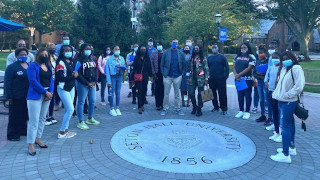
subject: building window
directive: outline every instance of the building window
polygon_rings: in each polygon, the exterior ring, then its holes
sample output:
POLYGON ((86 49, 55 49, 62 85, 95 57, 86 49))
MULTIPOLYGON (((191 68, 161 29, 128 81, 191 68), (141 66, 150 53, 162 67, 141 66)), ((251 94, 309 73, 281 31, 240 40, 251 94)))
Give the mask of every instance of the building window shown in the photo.
POLYGON ((288 36, 293 36, 293 32, 291 28, 289 26, 288 28, 288 36))
POLYGON ((275 40, 279 40, 279 34, 277 32, 275 35, 275 40))

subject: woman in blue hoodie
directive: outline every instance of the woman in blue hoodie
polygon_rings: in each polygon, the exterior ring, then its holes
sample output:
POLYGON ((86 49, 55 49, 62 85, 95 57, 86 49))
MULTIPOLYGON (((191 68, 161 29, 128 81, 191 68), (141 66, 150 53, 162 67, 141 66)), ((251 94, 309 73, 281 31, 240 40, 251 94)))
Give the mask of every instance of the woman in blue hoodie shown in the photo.
POLYGON ((48 146, 43 143, 41 139, 45 123, 46 117, 51 99, 53 95, 54 85, 52 74, 52 69, 48 63, 49 60, 48 51, 44 49, 40 49, 37 54, 35 61, 30 64, 27 70, 28 77, 29 83, 29 87, 27 97, 27 103, 29 119, 27 131, 27 135, 28 151, 29 155, 34 156, 36 155, 36 150, 35 152, 34 143, 42 148, 48 148, 48 146))

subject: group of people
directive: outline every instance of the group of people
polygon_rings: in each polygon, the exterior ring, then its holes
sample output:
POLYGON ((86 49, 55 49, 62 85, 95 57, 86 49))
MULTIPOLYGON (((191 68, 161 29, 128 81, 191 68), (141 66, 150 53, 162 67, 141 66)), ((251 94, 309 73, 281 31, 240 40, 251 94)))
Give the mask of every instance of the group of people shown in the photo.
MULTIPOLYGON (((179 49, 178 39, 173 39, 169 48, 165 50, 163 42, 158 41, 155 48, 151 37, 148 41, 148 45, 133 44, 131 51, 124 59, 121 55, 119 46, 105 46, 99 58, 95 57, 93 47, 82 40, 77 41, 76 48, 72 47, 68 35, 63 35, 61 44, 56 45, 49 43, 46 48, 38 50, 35 57, 28 51, 24 40, 19 40, 15 51, 8 56, 5 77, 5 93, 10 102, 7 139, 13 141, 19 141, 21 136, 27 136, 28 152, 31 156, 36 154, 34 144, 38 145, 42 148, 48 148, 41 139, 44 126, 57 122, 53 116, 53 111, 62 101, 65 111, 57 138, 72 138, 77 134, 68 130, 71 117, 77 115, 79 121, 77 128, 88 131, 90 125, 97 125, 101 123, 94 119, 94 112, 98 82, 101 82, 100 89, 101 105, 110 105, 109 115, 114 116, 121 116, 120 105, 120 93, 124 75, 128 72, 129 86, 129 91, 133 104, 138 104, 138 113, 142 114, 145 110, 144 105, 148 103, 146 99, 149 79, 151 79, 155 97, 155 109, 161 111, 159 115, 167 115, 169 108, 169 96, 172 85, 174 90, 174 110, 179 115, 184 115, 181 106, 190 106, 190 99, 192 104, 191 114, 201 117, 203 104, 201 94, 205 87, 212 89, 214 97, 212 101, 213 107, 212 112, 219 112, 223 115, 227 115, 227 87, 226 82, 229 77, 229 66, 227 58, 219 52, 219 48, 216 44, 212 44, 212 54, 206 58, 201 45, 192 45, 192 40, 187 40, 185 46, 179 49), (89 116, 85 121, 84 115, 89 116)), ((238 89, 239 112, 234 116, 237 118, 250 119, 250 112, 256 113, 259 99, 260 103, 261 116, 255 121, 265 123, 267 130, 276 131, 269 139, 283 143, 283 148, 277 150, 278 154, 270 157, 275 161, 291 162, 291 155, 295 155, 294 138, 295 133, 294 124, 294 110, 298 102, 298 96, 302 91, 305 83, 303 71, 294 54, 290 52, 281 53, 277 51, 277 43, 271 43, 268 49, 262 46, 258 48, 257 53, 253 53, 250 44, 244 42, 233 62, 233 73, 235 77, 235 84, 245 84, 246 88, 238 89), (252 93, 253 86, 256 90, 254 96, 254 107, 251 111, 252 93)))

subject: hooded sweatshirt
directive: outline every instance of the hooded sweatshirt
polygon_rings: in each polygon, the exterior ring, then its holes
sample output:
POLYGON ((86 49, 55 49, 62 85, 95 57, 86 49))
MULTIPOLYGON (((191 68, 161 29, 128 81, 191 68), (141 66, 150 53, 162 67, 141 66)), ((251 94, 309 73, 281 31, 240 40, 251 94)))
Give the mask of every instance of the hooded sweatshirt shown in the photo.
POLYGON ((95 61, 91 57, 87 57, 83 59, 84 58, 79 57, 77 61, 79 61, 81 64, 80 68, 78 70, 78 75, 79 73, 77 80, 82 84, 87 86, 88 84, 93 82, 97 82, 97 70, 95 61))

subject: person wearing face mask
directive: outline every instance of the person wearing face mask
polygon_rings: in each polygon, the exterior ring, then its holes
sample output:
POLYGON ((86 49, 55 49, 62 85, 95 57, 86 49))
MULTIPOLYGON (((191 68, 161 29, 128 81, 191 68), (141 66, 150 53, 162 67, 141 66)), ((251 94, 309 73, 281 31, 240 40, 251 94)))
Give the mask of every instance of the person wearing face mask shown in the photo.
POLYGON ((272 94, 272 98, 278 100, 279 109, 280 115, 280 119, 282 139, 282 148, 277 149, 278 154, 269 156, 273 160, 279 162, 291 163, 291 155, 296 155, 297 153, 295 146, 295 125, 294 114, 296 107, 298 104, 298 97, 302 92, 305 85, 305 78, 303 70, 301 66, 300 66, 296 57, 292 52, 284 52, 282 55, 283 59, 282 63, 282 67, 283 68, 279 69, 277 86, 272 94))
POLYGON ((160 114, 161 115, 166 115, 169 108, 169 97, 171 86, 173 83, 174 93, 174 99, 175 97, 174 104, 176 113, 180 115, 184 115, 183 111, 181 109, 181 100, 180 89, 179 91, 181 84, 182 74, 185 70, 186 63, 185 62, 184 54, 178 50, 178 41, 179 40, 175 39, 171 41, 171 48, 166 50, 163 54, 162 57, 160 66, 161 72, 163 76, 164 88, 164 98, 163 107, 164 107, 160 114))
POLYGON ((9 101, 9 119, 7 131, 7 139, 10 141, 19 141, 21 136, 26 136, 27 132, 28 111, 27 106, 27 102, 26 100, 29 84, 27 73, 28 63, 26 62, 28 58, 28 50, 25 48, 17 48, 15 51, 16 58, 19 60, 11 64, 6 68, 4 80, 4 88, 6 97, 9 101))
POLYGON ((74 113, 73 101, 75 93, 75 80, 78 76, 78 72, 73 72, 74 68, 74 64, 72 60, 72 54, 73 56, 72 47, 69 45, 65 45, 61 48, 57 63, 56 70, 56 81, 58 86, 57 89, 58 93, 61 98, 62 103, 63 101, 65 111, 60 129, 59 133, 58 134, 58 138, 71 138, 73 137, 77 134, 69 131, 69 122, 71 118, 73 111, 74 113))
POLYGON ((77 113, 79 121, 78 125, 77 126, 78 128, 84 130, 88 130, 89 128, 86 124, 93 125, 98 125, 101 123, 93 118, 96 95, 97 72, 96 64, 93 58, 91 58, 92 53, 92 49, 91 45, 87 44, 83 44, 81 47, 79 55, 77 60, 80 64, 80 66, 78 70, 77 69, 78 75, 76 81, 77 93, 78 97, 77 106, 77 113), (88 118, 85 122, 84 117, 84 107, 85 101, 88 96, 88 118))
POLYGON ((129 67, 128 73, 129 87, 129 92, 128 97, 131 97, 132 95, 133 99, 132 104, 136 104, 136 88, 137 87, 133 86, 133 75, 132 73, 134 61, 135 56, 139 46, 138 44, 134 44, 133 43, 131 52, 126 56, 126 61, 127 67, 129 67))
POLYGON ((212 47, 212 52, 213 54, 208 57, 208 65, 210 73, 209 83, 211 90, 212 88, 214 98, 212 101, 213 107, 214 107, 211 112, 218 112, 220 108, 222 111, 222 115, 226 115, 228 110, 227 105, 227 87, 226 82, 229 76, 229 65, 226 57, 223 55, 219 53, 219 49, 217 45, 218 44, 213 44, 212 47), (217 92, 218 90, 219 98, 219 104, 218 101, 217 92))
MULTIPOLYGON (((190 98, 188 92, 187 76, 186 75, 188 66, 186 66, 186 70, 183 72, 182 77, 181 84, 180 88, 181 92, 182 106, 185 107, 187 106, 188 108, 190 105, 190 98), (184 96, 187 96, 187 100, 185 100, 184 96), (187 104, 187 105, 185 104, 186 102, 187 104)), ((184 56, 185 58, 186 64, 188 63, 191 56, 190 52, 190 48, 187 44, 183 49, 184 56)))
POLYGON ((62 35, 62 42, 61 44, 57 44, 55 47, 56 49, 55 56, 58 57, 60 52, 61 47, 64 45, 70 45, 70 39, 68 35, 64 32, 62 35))
POLYGON ((265 85, 268 91, 268 111, 269 111, 268 115, 272 114, 272 120, 271 125, 266 127, 266 130, 271 131, 276 131, 273 135, 268 138, 276 142, 282 142, 282 137, 280 132, 279 113, 278 106, 278 102, 276 99, 272 98, 272 94, 275 89, 277 82, 277 73, 279 72, 280 64, 282 60, 282 55, 278 52, 274 52, 272 55, 272 61, 271 66, 268 66, 268 69, 264 79, 265 85))
MULTIPOLYGON (((190 50, 190 53, 188 54, 192 54, 194 46, 192 45, 192 41, 193 40, 189 39, 187 40, 186 41, 185 47, 186 46, 188 46, 190 50)), ((184 47, 180 49, 181 52, 185 51, 184 50, 184 47)))
POLYGON ((105 67, 107 60, 112 54, 111 55, 111 50, 110 46, 106 45, 104 48, 105 51, 104 51, 102 55, 101 54, 98 60, 98 68, 100 72, 101 89, 100 93, 101 97, 101 105, 105 106, 106 104, 105 100, 105 96, 106 82, 107 82, 106 77, 105 67))
POLYGON ((253 81, 252 70, 255 65, 256 60, 254 55, 253 55, 251 47, 249 43, 243 43, 240 48, 240 51, 235 58, 233 62, 233 72, 235 77, 235 81, 236 81, 240 82, 242 77, 244 79, 247 86, 247 88, 243 90, 237 91, 238 95, 239 109, 240 110, 236 115, 235 117, 238 118, 249 119, 250 117, 250 110, 252 99, 252 93, 253 81), (246 103, 246 109, 244 109, 244 103, 246 103))
POLYGON ((159 111, 163 109, 164 88, 163 81, 163 76, 161 72, 160 65, 161 67, 161 60, 164 52, 163 45, 162 41, 158 41, 157 44, 157 51, 154 51, 152 52, 150 60, 151 60, 151 65, 154 83, 155 83, 155 99, 156 109, 159 111))
POLYGON ((149 59, 146 47, 144 46, 140 46, 137 51, 137 55, 135 56, 133 72, 134 76, 136 74, 142 74, 142 81, 136 82, 135 83, 138 93, 137 92, 138 98, 138 113, 142 115, 142 111, 144 111, 144 106, 146 98, 146 96, 148 81, 149 77, 152 77, 152 71, 150 59, 149 59))
POLYGON ((53 96, 54 87, 54 83, 52 73, 52 69, 49 63, 49 52, 45 49, 40 49, 37 53, 35 62, 31 62, 27 70, 28 77, 29 83, 29 87, 27 95, 27 100, 28 114, 29 118, 27 132, 28 154, 32 156, 36 156, 36 150, 35 152, 34 144, 38 145, 41 148, 48 148, 48 146, 43 143, 41 139, 44 128, 47 113, 49 108, 50 100, 53 96))
MULTIPOLYGON (((60 100, 59 96, 57 92, 57 83, 55 82, 54 85, 54 91, 52 99, 51 98, 48 112, 46 119, 45 125, 49 125, 57 123, 57 121, 53 116, 53 112, 55 107, 58 107, 59 109, 60 100)), ((54 81, 55 81, 55 71, 57 57, 55 55, 55 50, 56 52, 55 46, 53 43, 49 43, 46 45, 46 49, 48 49, 49 55, 49 65, 51 66, 52 70, 53 77, 54 81)))
POLYGON ((105 67, 105 71, 107 76, 107 83, 109 88, 112 93, 110 97, 110 110, 109 114, 112 116, 121 116, 122 114, 119 107, 120 103, 120 94, 122 82, 122 77, 125 70, 124 68, 125 66, 125 62, 124 58, 120 55, 120 50, 119 46, 115 45, 113 49, 113 55, 109 58, 105 67), (116 106, 114 106, 114 93, 116 96, 116 106))
MULTIPOLYGON (((11 64, 17 61, 17 59, 15 55, 15 52, 10 53, 7 57, 6 66, 7 67, 11 64)), ((16 45, 17 48, 26 48, 26 42, 22 39, 18 40, 18 41, 16 45)), ((28 53, 27 57, 28 57, 27 61, 26 61, 27 63, 34 62, 34 55, 32 53, 28 53)))
MULTIPOLYGON (((153 45, 153 39, 151 38, 149 38, 148 42, 148 46, 147 51, 148 49, 148 57, 151 57, 152 52, 157 51, 157 50, 153 45)), ((154 84, 155 84, 153 80, 151 84, 151 89, 152 93, 151 96, 154 96, 155 88, 154 84)), ((148 101, 146 100, 145 99, 145 103, 148 104, 148 101)))
POLYGON ((265 122, 265 124, 269 124, 271 122, 272 118, 272 113, 270 114, 268 114, 268 121, 265 115, 266 114, 266 110, 265 105, 269 103, 268 102, 267 89, 266 89, 264 81, 267 68, 265 68, 265 71, 261 72, 261 67, 268 67, 268 62, 267 51, 264 46, 259 46, 259 52, 255 67, 253 69, 253 74, 255 78, 256 84, 257 82, 257 87, 260 103, 261 112, 261 116, 257 119, 256 118, 256 122, 265 122))

